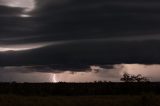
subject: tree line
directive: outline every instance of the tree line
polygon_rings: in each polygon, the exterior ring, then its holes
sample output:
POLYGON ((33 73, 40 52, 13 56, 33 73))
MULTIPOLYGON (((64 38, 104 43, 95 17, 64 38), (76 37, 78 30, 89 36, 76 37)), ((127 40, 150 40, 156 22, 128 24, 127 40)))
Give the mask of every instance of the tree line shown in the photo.
POLYGON ((145 77, 140 74, 136 75, 131 75, 127 73, 124 73, 122 78, 120 80, 124 82, 150 82, 149 78, 145 77))

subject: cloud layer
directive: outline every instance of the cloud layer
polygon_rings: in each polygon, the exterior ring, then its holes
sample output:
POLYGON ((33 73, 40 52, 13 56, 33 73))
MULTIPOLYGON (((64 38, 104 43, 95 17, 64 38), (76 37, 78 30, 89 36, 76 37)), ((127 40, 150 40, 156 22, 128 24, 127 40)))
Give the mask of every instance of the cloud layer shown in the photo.
MULTIPOLYGON (((4 5, 0 6, 0 46, 13 46, 15 47, 19 45, 30 45, 31 47, 36 43, 40 44, 48 42, 54 44, 37 49, 22 51, 16 51, 0 52, 0 66, 19 66, 50 65, 54 68, 65 69, 75 69, 87 68, 93 65, 105 65, 127 63, 155 64, 160 63, 159 57, 160 49, 159 43, 160 37, 160 1, 154 0, 145 1, 141 0, 72 0, 46 0, 42 1, 38 0, 36 2, 36 8, 32 11, 28 13, 31 17, 25 18, 19 16, 24 13, 23 8, 9 7, 4 5)), ((0 0, 0 4, 2 1, 0 0)))

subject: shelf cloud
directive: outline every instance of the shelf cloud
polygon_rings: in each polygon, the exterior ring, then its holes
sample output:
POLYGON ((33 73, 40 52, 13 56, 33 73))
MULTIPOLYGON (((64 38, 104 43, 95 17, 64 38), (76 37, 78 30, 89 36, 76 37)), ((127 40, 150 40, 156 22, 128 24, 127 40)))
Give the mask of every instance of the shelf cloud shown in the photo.
POLYGON ((16 0, 19 1, 21 5, 19 6, 10 6, 6 3, 13 5, 12 1, 17 1, 15 0, 4 0, 0 0, 0 64, 2 67, 7 66, 42 66, 51 67, 57 69, 85 69, 93 65, 109 65, 126 63, 130 64, 134 63, 147 64, 159 64, 160 62, 159 58, 160 48, 160 1, 156 0, 151 0, 147 1, 141 0, 42 0, 34 0, 34 9, 26 13, 24 11, 25 8, 33 7, 32 3, 16 0), (29 49, 23 49, 29 45, 29 49), (20 50, 17 48, 21 48, 20 50))

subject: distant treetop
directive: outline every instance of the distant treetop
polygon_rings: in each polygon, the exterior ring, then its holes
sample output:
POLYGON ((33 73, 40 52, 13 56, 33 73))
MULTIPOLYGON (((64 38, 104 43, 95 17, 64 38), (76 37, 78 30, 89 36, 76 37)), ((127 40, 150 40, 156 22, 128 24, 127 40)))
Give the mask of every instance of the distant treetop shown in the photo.
POLYGON ((124 73, 122 78, 120 80, 124 82, 150 82, 150 80, 146 77, 142 76, 141 74, 135 75, 131 75, 127 73, 124 73))

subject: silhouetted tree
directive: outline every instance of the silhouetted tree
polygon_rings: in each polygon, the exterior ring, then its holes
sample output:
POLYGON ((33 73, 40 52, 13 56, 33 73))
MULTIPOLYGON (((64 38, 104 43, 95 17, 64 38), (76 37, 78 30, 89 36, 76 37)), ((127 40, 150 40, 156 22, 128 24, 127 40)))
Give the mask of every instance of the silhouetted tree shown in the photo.
POLYGON ((127 73, 124 73, 122 78, 119 80, 126 82, 149 82, 149 79, 147 77, 143 77, 141 74, 135 75, 131 75, 127 73))
POLYGON ((124 73, 122 78, 119 80, 126 82, 134 82, 134 80, 133 76, 129 75, 128 73, 124 73))

